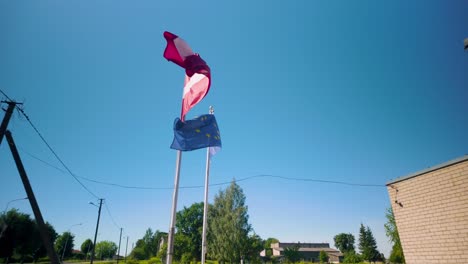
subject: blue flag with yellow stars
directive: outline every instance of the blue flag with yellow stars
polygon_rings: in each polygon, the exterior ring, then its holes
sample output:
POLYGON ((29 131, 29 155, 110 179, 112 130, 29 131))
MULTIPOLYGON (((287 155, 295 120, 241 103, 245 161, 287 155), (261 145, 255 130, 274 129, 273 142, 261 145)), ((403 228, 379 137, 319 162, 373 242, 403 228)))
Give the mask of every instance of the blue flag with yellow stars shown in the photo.
POLYGON ((206 114, 191 120, 187 120, 183 122, 178 118, 175 119, 174 126, 174 138, 171 147, 173 149, 184 151, 190 151, 202 148, 213 147, 221 147, 221 141, 220 134, 216 120, 214 115, 210 114, 206 114))

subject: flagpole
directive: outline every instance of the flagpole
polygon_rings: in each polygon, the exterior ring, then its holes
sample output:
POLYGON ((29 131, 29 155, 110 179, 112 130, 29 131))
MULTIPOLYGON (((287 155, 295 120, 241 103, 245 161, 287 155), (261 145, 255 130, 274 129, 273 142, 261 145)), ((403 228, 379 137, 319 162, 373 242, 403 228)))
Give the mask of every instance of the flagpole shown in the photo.
MULTIPOLYGON (((207 248, 206 235, 207 229, 208 207, 208 189, 209 183, 210 161, 210 147, 207 148, 206 161, 206 166, 205 181, 204 202, 203 226, 202 233, 202 249, 201 264, 205 264, 207 248)), ((212 106, 210 106, 209 111, 210 114, 214 114, 214 110, 212 106)))
POLYGON ((177 153, 176 163, 176 167, 174 183, 173 199, 172 204, 172 211, 171 216, 170 227, 168 236, 168 240, 167 255, 166 264, 172 264, 173 258, 173 253, 174 235, 175 231, 176 213, 177 205, 178 193, 179 183, 180 167, 181 161, 182 151, 178 150, 177 153))

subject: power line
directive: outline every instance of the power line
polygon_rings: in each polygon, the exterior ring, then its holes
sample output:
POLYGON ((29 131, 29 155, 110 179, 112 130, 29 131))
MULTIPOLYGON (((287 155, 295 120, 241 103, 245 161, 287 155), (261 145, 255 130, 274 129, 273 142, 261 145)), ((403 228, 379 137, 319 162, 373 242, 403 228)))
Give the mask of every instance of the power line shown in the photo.
POLYGON ((110 217, 113 223, 117 228, 117 229, 121 229, 120 228, 119 224, 118 226, 115 220, 110 212, 109 207, 108 209, 107 200, 104 204, 107 212, 108 212, 108 214, 110 217))
MULTIPOLYGON (((50 145, 32 122, 29 117, 24 111, 23 109, 17 106, 16 107, 21 114, 25 117, 28 122, 35 131, 39 137, 40 137, 43 142, 56 158, 62 165, 73 178, 90 194, 96 198, 98 199, 100 198, 96 195, 79 180, 72 172, 69 168, 62 160, 50 145)), ((11 101, 10 97, 4 93, 1 89, 0 91, 7 99, 11 101)))
POLYGON ((3 95, 4 96, 10 101, 14 101, 12 100, 11 99, 4 91, 0 89, 0 91, 3 95))
MULTIPOLYGON (((317 179, 301 178, 288 177, 276 175, 266 174, 260 174, 237 179, 234 181, 239 182, 246 181, 258 178, 274 178, 292 181, 312 182, 323 183, 335 184, 359 187, 385 187, 385 185, 373 184, 351 183, 352 182, 337 181, 317 179)), ((172 190, 174 187, 159 187, 137 186, 133 186, 125 185, 109 182, 101 181, 80 176, 76 175, 78 177, 84 180, 98 184, 116 187, 126 189, 156 190, 172 190)), ((63 170, 25 151, 24 151, 27 155, 63 173, 66 173, 63 170)), ((203 185, 193 185, 191 186, 184 186, 178 187, 181 189, 190 189, 203 188, 203 185)), ((211 184, 208 186, 218 186, 230 184, 233 181, 227 181, 223 182, 211 184)))

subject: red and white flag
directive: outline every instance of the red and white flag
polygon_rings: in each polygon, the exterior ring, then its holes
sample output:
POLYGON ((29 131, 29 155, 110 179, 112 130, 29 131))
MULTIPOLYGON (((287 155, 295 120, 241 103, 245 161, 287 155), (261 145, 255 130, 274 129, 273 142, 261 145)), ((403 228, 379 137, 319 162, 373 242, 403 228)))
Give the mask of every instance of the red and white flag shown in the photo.
POLYGON ((186 73, 183 96, 181 115, 181 119, 183 122, 188 111, 205 97, 209 91, 211 75, 209 66, 206 63, 198 54, 194 53, 187 43, 176 35, 166 31, 164 33, 164 38, 166 39, 167 43, 163 56, 168 60, 173 62, 185 69, 186 73))

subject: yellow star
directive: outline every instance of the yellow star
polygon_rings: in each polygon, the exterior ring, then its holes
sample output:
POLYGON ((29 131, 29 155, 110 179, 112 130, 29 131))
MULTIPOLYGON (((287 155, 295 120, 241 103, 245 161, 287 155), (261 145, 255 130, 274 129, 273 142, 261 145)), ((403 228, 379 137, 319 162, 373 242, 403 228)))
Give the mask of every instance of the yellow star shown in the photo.
POLYGON ((207 133, 206 135, 209 139, 211 136, 211 135, 207 133))
POLYGON ((195 129, 195 132, 200 133, 201 132, 200 129, 195 129))

